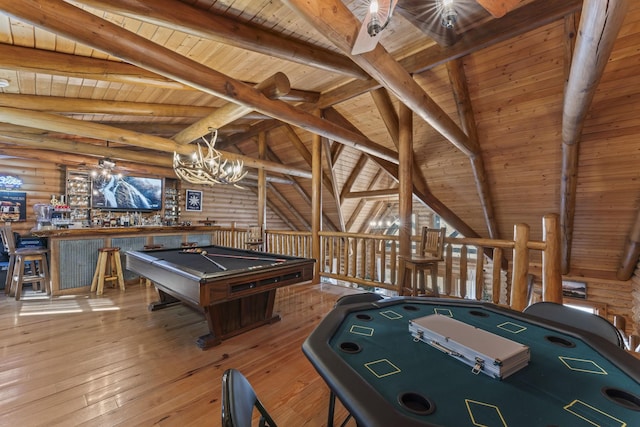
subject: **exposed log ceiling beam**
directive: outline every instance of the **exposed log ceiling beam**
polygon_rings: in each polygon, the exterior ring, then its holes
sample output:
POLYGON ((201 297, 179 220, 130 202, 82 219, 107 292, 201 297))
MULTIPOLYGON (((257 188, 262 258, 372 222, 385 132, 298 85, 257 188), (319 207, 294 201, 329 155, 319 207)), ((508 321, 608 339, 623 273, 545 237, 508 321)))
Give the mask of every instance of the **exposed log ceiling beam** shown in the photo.
MULTIPOLYGON (((0 43, 0 68, 17 71, 24 71, 85 79, 159 87, 165 89, 194 90, 194 88, 147 71, 139 67, 126 63, 49 51, 33 48, 28 48, 0 43), (136 73, 141 77, 131 76, 136 73)), ((280 94, 279 99, 292 102, 316 103, 320 97, 319 92, 307 91, 292 88, 285 94, 280 94)))
POLYGON ((357 135, 321 118, 296 108, 283 101, 268 99, 253 87, 233 79, 192 60, 130 32, 125 29, 97 17, 74 6, 63 2, 43 3, 33 0, 0 4, 0 9, 9 15, 38 27, 63 35, 75 41, 108 53, 153 72, 189 85, 199 90, 251 108, 287 123, 295 125, 321 136, 329 138, 397 164, 397 153, 376 144, 361 135, 357 135), (76 25, 81 21, 86 25, 76 25))
POLYGON ((489 233, 489 237, 495 239, 499 238, 494 214, 493 203, 481 153, 473 109, 467 83, 462 61, 461 59, 455 59, 447 63, 447 68, 449 77, 457 107, 459 117, 463 129, 468 136, 471 144, 477 147, 475 155, 470 156, 470 161, 475 180, 476 187, 482 209, 484 214, 485 224, 489 233))
POLYGON ((195 8, 181 2, 166 0, 154 0, 152 7, 140 0, 78 0, 78 2, 95 8, 184 32, 193 35, 294 62, 362 79, 370 78, 367 74, 346 57, 311 44, 284 37, 253 25, 248 25, 234 19, 195 8))
POLYGON ((388 209, 388 204, 382 201, 377 201, 372 208, 368 217, 367 220, 362 223, 358 232, 360 234, 372 231, 371 230, 371 222, 376 220, 378 218, 385 216, 388 209))
POLYGON ((54 52, 37 49, 21 47, 0 43, 0 68, 15 70, 57 75, 76 78, 132 84, 141 84, 168 89, 192 89, 184 84, 130 64, 54 52))
MULTIPOLYGON (((40 128, 47 130, 105 140, 169 153, 178 152, 179 154, 190 155, 193 150, 189 146, 178 144, 171 140, 124 130, 100 124, 77 120, 52 114, 6 107, 0 107, 0 122, 9 123, 21 126, 40 128)), ((247 168, 261 168, 275 172, 307 178, 311 178, 311 174, 307 171, 294 168, 284 165, 256 159, 229 152, 221 152, 228 158, 232 160, 237 159, 242 160, 247 168)))
MULTIPOLYGON (((288 226, 292 229, 296 229, 295 225, 291 222, 283 212, 272 202, 267 198, 266 202, 268 207, 288 226)), ((256 187, 250 187, 249 190, 258 197, 259 189, 256 187)))
MULTIPOLYGON (((364 208, 368 203, 364 200, 360 200, 357 205, 352 214, 347 224, 347 229, 351 229, 351 228, 364 208)), ((383 175, 384 172, 381 168, 371 179, 367 186, 367 190, 371 190, 379 181, 383 175)), ((372 219, 373 212, 373 208, 371 208, 365 219, 362 224, 368 224, 372 219)), ((361 229, 358 231, 362 231, 362 227, 361 229)))
MULTIPOLYGON (((560 195, 560 219, 562 254, 562 274, 568 274, 570 270, 571 248, 573 233, 573 223, 575 212, 578 166, 579 144, 585 119, 595 95, 597 87, 609 58, 628 7, 628 0, 584 0, 579 29, 568 82, 566 86, 563 109, 562 130, 562 165, 560 195)), ((622 259, 629 259, 629 255, 624 255, 622 259)))
MULTIPOLYGON (((212 112, 205 117, 176 134, 172 139, 180 144, 186 144, 208 133, 210 128, 217 129, 240 118, 254 110, 243 105, 232 103, 228 104, 212 112)), ((289 80, 283 73, 278 72, 253 87, 271 99, 278 99, 289 92, 291 88, 289 80)))
POLYGON ((349 192, 350 192, 353 185, 367 161, 368 157, 361 153, 355 165, 344 184, 340 194, 340 202, 342 203, 349 192))
POLYGON ((483 7, 495 17, 500 18, 513 9, 517 8, 517 7, 526 0, 477 0, 479 4, 483 7))
POLYGON ((350 192, 345 195, 345 199, 362 198, 366 198, 370 199, 375 198, 389 198, 387 197, 398 198, 398 188, 388 188, 390 189, 385 189, 362 191, 350 192))
MULTIPOLYGON (((173 176, 172 159, 168 156, 150 156, 148 151, 143 152, 122 148, 117 148, 101 145, 89 144, 72 140, 55 138, 37 134, 38 129, 25 128, 18 126, 11 125, 14 131, 0 130, 3 142, 15 144, 24 147, 49 150, 44 158, 39 153, 43 150, 26 150, 26 152, 20 152, 20 156, 31 158, 37 160, 51 160, 51 152, 55 152, 56 159, 67 153, 73 153, 86 156, 108 157, 119 161, 118 168, 123 168, 123 160, 127 164, 133 163, 138 164, 134 170, 139 172, 148 171, 148 166, 162 167, 154 173, 164 176, 173 176), (34 153, 38 153, 35 157, 34 153)), ((266 177, 268 182, 289 185, 299 185, 292 177, 284 178, 272 175, 266 177)), ((249 172, 244 180, 257 181, 257 175, 249 172)), ((73 161, 73 165, 86 164, 86 157, 77 157, 82 160, 73 161)))
POLYGON ((112 158, 115 160, 121 160, 138 163, 162 166, 168 169, 172 169, 172 159, 168 156, 150 156, 148 152, 142 152, 130 150, 123 148, 117 148, 81 143, 74 141, 36 135, 30 135, 21 131, 21 128, 17 127, 15 132, 1 132, 3 142, 9 142, 28 147, 44 149, 59 152, 63 152, 82 154, 91 156, 112 158))
POLYGON ((211 107, 169 104, 98 100, 49 96, 22 95, 3 93, 0 97, 0 106, 37 110, 46 112, 59 113, 106 114, 163 117, 174 117, 201 118, 215 110, 211 107))
MULTIPOLYGON (((438 44, 442 46, 449 46, 455 43, 458 36, 454 28, 446 28, 439 24, 434 25, 434 20, 439 18, 434 17, 429 19, 425 19, 425 9, 434 9, 438 7, 437 4, 430 6, 425 6, 425 0, 418 0, 408 1, 406 0, 399 4, 394 12, 400 15, 438 44)), ((481 9, 474 5, 469 5, 465 4, 465 14, 469 13, 469 19, 475 21, 475 14, 471 12, 473 7, 481 9)))
MULTIPOLYGON (((312 164, 312 154, 306 147, 302 141, 291 126, 285 124, 284 128, 289 136, 289 139, 295 148, 305 161, 310 167, 312 164)), ((333 197, 337 199, 334 187, 332 183, 332 179, 322 170, 322 182, 324 187, 330 192, 333 197)))
MULTIPOLYGON (((294 188, 308 205, 311 206, 311 198, 302 187, 298 181, 300 179, 294 176, 284 175, 289 180, 283 184, 293 185, 294 188)), ((281 164, 283 163, 279 157, 267 146, 266 149, 267 159, 277 164, 281 164)), ((331 219, 323 212, 322 213, 323 221, 335 230, 337 230, 337 228, 331 219)), ((274 184, 282 184, 278 180, 270 179, 273 177, 267 174, 267 181, 274 184)), ((232 149, 241 154, 237 147, 233 146, 232 149)), ((286 199, 279 192, 278 193, 281 199, 286 199)), ((278 191, 276 187, 272 187, 274 191, 278 191)))
MULTIPOLYGON (((143 84, 178 89, 190 89, 192 88, 129 64, 90 58, 86 58, 52 52, 0 44, 0 65, 4 68, 56 74, 74 77, 126 83, 143 84)), ((540 7, 537 2, 522 7, 504 17, 497 23, 493 21, 465 35, 464 50, 460 49, 462 43, 457 44, 454 49, 431 48, 400 61, 411 73, 424 70, 449 60, 475 51, 497 42, 513 37, 578 10, 583 2, 577 0, 571 0, 564 2, 555 2, 550 6, 547 1, 544 8, 540 7)), ((320 97, 319 106, 324 107, 340 102, 379 86, 377 82, 371 80, 367 82, 356 80, 320 97)), ((306 100, 303 94, 298 100, 306 100)), ((272 123, 271 128, 276 127, 277 123, 272 123)), ((237 139, 245 138, 238 135, 237 139)), ((205 107, 190 107, 196 109, 205 107)))
POLYGON ((453 59, 468 55, 490 46, 510 39, 556 21, 579 10, 582 6, 582 0, 570 0, 558 1, 538 0, 515 10, 498 20, 491 20, 485 24, 464 33, 463 37, 454 45, 445 49, 436 46, 419 52, 399 62, 412 73, 419 73, 453 59))
POLYGON ((251 125, 249 129, 245 132, 240 134, 231 135, 219 146, 222 148, 229 146, 233 146, 248 140, 255 138, 261 132, 267 132, 282 126, 282 123, 276 120, 263 120, 258 123, 251 125))
MULTIPOLYGON (((189 89, 189 87, 128 64, 32 49, 0 44, 0 67, 63 75, 81 78, 91 78, 99 80, 151 85, 179 89, 189 89)), ((497 22, 491 22, 467 34, 464 38, 464 43, 458 43, 453 49, 429 48, 399 62, 411 72, 416 72, 428 69, 454 58, 474 52, 491 44, 505 40, 579 10, 582 2, 578 0, 548 3, 541 0, 517 9, 497 22)), ((356 80, 334 90, 322 95, 318 105, 322 108, 335 104, 380 86, 375 80, 366 81, 356 80)), ((260 130, 255 129, 247 136, 237 135, 231 144, 258 134, 260 130)), ((278 123, 271 123, 269 128, 274 128, 278 123)))
POLYGON ((269 184, 267 186, 268 191, 270 191, 272 195, 280 201, 280 203, 287 207, 287 208, 293 215, 307 230, 311 230, 311 226, 307 220, 297 211, 293 205, 286 200, 282 195, 282 194, 275 189, 273 185, 269 184))
MULTIPOLYGON (((479 235, 453 212, 431 193, 425 182, 415 175, 414 170, 413 181, 414 188, 413 193, 420 201, 442 217, 457 230, 467 237, 479 237, 479 235)), ((333 108, 324 109, 325 116, 335 122, 355 132, 359 132, 357 129, 333 108)), ((396 181, 398 181, 398 165, 370 156, 370 159, 375 162, 396 181)))
POLYGON ((344 144, 336 143, 331 146, 331 159, 334 165, 335 164, 336 164, 339 159, 340 156, 344 149, 344 144))
POLYGON ((322 139, 323 149, 323 155, 327 168, 329 172, 329 178, 331 186, 332 192, 336 206, 336 210, 340 227, 337 231, 346 232, 345 227, 344 218, 343 218, 340 200, 337 196, 339 193, 336 177, 334 171, 333 163, 331 154, 331 150, 330 141, 325 138, 322 139))
MULTIPOLYGON (((475 154, 465 134, 456 124, 427 94, 413 79, 406 69, 389 54, 381 44, 377 44, 373 51, 350 57, 356 63, 391 92, 420 117, 468 156, 475 154)), ((303 0, 283 0, 293 9, 325 36, 343 52, 350 52, 358 30, 360 26, 360 22, 340 0, 325 0, 321 2, 307 2, 303 0)))
POLYGON ((370 94, 379 112, 395 146, 398 147, 399 133, 399 121, 390 96, 386 89, 381 87, 371 91, 370 94))
MULTIPOLYGON (((443 64, 453 59, 468 55, 495 44, 515 37, 560 19, 579 10, 582 5, 582 0, 571 0, 550 2, 546 0, 538 0, 515 10, 499 20, 493 20, 465 33, 461 40, 453 46, 445 49, 438 46, 431 47, 398 61, 409 73, 419 73, 443 64)), ((331 91, 322 94, 318 103, 318 108, 326 108, 379 87, 380 83, 374 80, 368 81, 353 81, 345 84, 331 91)))
MULTIPOLYGON (((86 155, 50 150, 45 146, 37 144, 27 145, 23 141, 18 142, 21 148, 18 156, 16 156, 16 148, 12 145, 6 145, 0 144, 0 154, 15 157, 26 158, 50 163, 53 157, 57 163, 63 165, 74 165, 79 168, 87 167, 92 169, 96 164, 87 165, 87 159, 86 155)), ((133 171, 147 175, 167 176, 172 173, 172 168, 167 168, 160 165, 156 165, 149 163, 137 163, 133 164, 125 161, 118 161, 118 168, 124 172, 133 171)))
MULTIPOLYGON (((186 125, 164 123, 160 122, 129 122, 95 121, 94 123, 104 124, 113 127, 151 135, 165 137, 169 139, 178 132, 186 125)), ((218 143, 216 144, 216 148, 221 148, 221 143, 230 136, 239 132, 244 132, 251 126, 247 124, 233 123, 235 124, 226 125, 218 130, 218 143)))
MULTIPOLYGON (((393 104, 391 97, 385 88, 380 88, 371 92, 372 98, 383 120, 395 147, 399 150, 400 139, 399 116, 393 104)), ((411 172, 413 185, 419 188, 428 189, 428 185, 416 156, 412 156, 412 165, 411 172)))

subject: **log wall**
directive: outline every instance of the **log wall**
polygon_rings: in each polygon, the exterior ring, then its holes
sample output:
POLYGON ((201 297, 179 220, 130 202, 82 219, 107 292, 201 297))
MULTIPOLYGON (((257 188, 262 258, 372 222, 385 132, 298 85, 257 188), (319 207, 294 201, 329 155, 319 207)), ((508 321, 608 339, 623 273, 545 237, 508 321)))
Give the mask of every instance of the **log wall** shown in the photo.
POLYGON ((23 183, 22 188, 14 190, 27 193, 27 221, 13 223, 13 230, 21 234, 28 234, 29 230, 35 226, 35 214, 33 210, 33 205, 37 203, 49 203, 52 194, 59 195, 64 193, 65 169, 60 164, 43 162, 18 158, 3 156, 0 160, 0 175, 9 175, 21 179, 23 183))
MULTIPOLYGON (((250 187, 240 189, 230 186, 217 186, 213 187, 197 185, 182 184, 180 190, 180 222, 191 222, 196 226, 200 220, 208 219, 216 220, 216 224, 228 226, 235 222, 237 227, 246 227, 257 224, 257 197, 250 187), (185 208, 185 192, 186 188, 203 191, 203 210, 198 212, 187 212, 185 208)), ((35 214, 32 207, 37 203, 49 203, 52 194, 58 196, 65 193, 66 167, 59 163, 10 157, 6 156, 0 159, 0 175, 10 175, 19 178, 23 181, 23 187, 15 191, 22 191, 27 193, 27 221, 12 223, 14 231, 26 236, 35 225, 35 214)), ((267 227, 278 229, 289 229, 288 225, 277 216, 271 209, 267 208, 267 227)), ((95 158, 86 162, 92 164, 96 163, 95 158)))

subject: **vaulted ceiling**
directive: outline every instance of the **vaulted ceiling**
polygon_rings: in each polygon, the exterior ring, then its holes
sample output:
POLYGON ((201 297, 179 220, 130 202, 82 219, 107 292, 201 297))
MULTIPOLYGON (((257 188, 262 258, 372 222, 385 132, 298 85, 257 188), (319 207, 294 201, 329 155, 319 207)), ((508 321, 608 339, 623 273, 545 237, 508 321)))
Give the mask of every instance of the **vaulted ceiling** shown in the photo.
POLYGON ((640 84, 637 80, 640 8, 635 2, 584 0, 455 0, 456 22, 452 29, 443 28, 440 1, 400 0, 374 51, 351 56, 351 49, 368 7, 368 1, 154 0, 76 0, 0 0, 0 75, 10 85, 0 90, 0 149, 3 154, 24 146, 22 155, 45 159, 53 152, 64 153, 66 161, 86 162, 86 156, 110 156, 152 174, 171 175, 171 153, 192 151, 189 143, 208 133, 210 127, 219 129, 218 148, 231 158, 242 158, 252 172, 263 167, 272 179, 269 185, 271 203, 295 207, 288 221, 300 230, 310 227, 311 143, 314 133, 324 137, 323 220, 328 229, 365 232, 369 221, 397 208, 399 103, 413 110, 414 206, 417 210, 432 209, 464 235, 510 239, 514 223, 530 223, 533 237, 541 238, 541 216, 554 212, 562 217, 565 272, 613 277, 621 266, 635 266, 637 199, 640 189, 638 123, 632 112, 640 107, 640 84), (259 159, 257 140, 265 134, 267 158, 259 159))

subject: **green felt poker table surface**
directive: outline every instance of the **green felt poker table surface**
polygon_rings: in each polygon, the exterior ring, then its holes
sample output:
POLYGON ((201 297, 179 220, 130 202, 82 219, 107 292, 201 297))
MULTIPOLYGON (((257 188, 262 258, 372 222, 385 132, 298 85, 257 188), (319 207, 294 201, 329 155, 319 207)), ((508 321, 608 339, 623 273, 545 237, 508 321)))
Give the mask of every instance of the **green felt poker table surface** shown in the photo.
POLYGON ((559 426, 584 427, 603 426, 640 426, 640 361, 618 347, 594 335, 491 304, 474 301, 451 299, 398 297, 371 303, 362 303, 337 307, 326 316, 303 344, 303 351, 324 380, 361 426, 519 426, 559 426), (527 366, 504 379, 473 373, 471 368, 450 355, 414 338, 409 331, 408 321, 432 314, 445 315, 530 347, 530 360, 527 366))

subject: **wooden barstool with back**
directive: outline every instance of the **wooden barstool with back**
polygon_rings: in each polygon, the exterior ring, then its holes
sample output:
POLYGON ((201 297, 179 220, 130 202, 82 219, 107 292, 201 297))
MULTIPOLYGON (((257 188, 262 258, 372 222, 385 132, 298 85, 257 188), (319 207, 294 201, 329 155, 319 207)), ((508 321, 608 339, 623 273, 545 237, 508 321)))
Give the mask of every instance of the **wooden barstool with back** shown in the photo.
POLYGON ((435 228, 423 227, 419 246, 416 254, 399 257, 400 288, 403 295, 419 296, 417 295, 439 296, 437 280, 438 272, 438 263, 444 259, 444 241, 446 230, 444 227, 439 229, 435 228), (426 288, 426 280, 425 271, 429 271, 431 279, 431 289, 426 288))
POLYGON ((246 243, 247 249, 255 250, 260 251, 263 249, 263 231, 261 226, 250 226, 247 232, 247 236, 246 243))
POLYGON ((6 249, 9 256, 9 262, 5 287, 5 292, 17 300, 21 299, 23 285, 29 283, 34 291, 44 291, 47 295, 51 295, 51 287, 49 270, 47 257, 50 250, 43 248, 17 248, 15 238, 10 224, 0 226, 0 235, 2 239, 2 243, 6 249))

